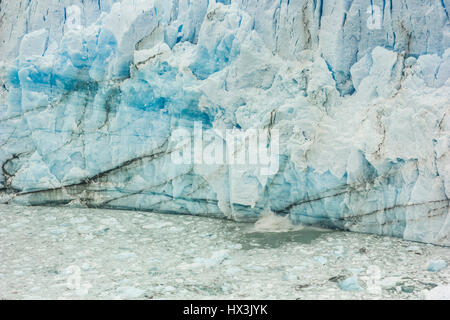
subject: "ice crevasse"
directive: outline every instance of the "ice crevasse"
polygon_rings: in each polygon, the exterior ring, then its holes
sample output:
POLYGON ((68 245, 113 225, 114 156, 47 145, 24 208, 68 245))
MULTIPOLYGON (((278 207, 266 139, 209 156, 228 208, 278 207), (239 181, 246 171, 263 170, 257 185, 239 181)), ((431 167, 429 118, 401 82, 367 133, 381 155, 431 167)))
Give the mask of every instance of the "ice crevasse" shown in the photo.
POLYGON ((0 1, 0 13, 4 14, 0 30, 0 202, 30 205, 64 205, 146 210, 161 212, 222 217, 243 221, 253 221, 268 210, 288 217, 295 223, 386 235, 450 246, 449 198, 450 194, 450 45, 449 0, 280 0, 222 0, 32 1, 0 1), (172 157, 179 147, 171 138, 178 128, 195 131, 195 123, 201 123, 204 141, 215 140, 219 131, 258 129, 279 133, 278 165, 275 172, 263 175, 256 164, 243 165, 192 163, 175 164, 172 157))

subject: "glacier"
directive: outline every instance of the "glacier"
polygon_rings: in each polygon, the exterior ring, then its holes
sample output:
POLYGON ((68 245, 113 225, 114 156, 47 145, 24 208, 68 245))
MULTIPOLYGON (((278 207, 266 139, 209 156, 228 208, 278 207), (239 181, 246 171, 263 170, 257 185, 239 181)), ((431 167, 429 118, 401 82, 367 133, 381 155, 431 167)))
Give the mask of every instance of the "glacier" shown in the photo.
POLYGON ((266 211, 289 217, 294 223, 398 237, 410 240, 450 246, 450 197, 450 45, 449 0, 261 0, 225 0, 31 1, 0 1, 1 26, 0 31, 0 202, 27 205, 60 205, 139 210, 229 218, 239 221, 255 221, 266 211), (170 135, 180 127, 193 132, 195 122, 201 122, 205 139, 217 138, 217 130, 258 128, 279 133, 279 166, 275 173, 263 176, 256 165, 203 164, 174 164, 171 157, 178 150, 170 135))

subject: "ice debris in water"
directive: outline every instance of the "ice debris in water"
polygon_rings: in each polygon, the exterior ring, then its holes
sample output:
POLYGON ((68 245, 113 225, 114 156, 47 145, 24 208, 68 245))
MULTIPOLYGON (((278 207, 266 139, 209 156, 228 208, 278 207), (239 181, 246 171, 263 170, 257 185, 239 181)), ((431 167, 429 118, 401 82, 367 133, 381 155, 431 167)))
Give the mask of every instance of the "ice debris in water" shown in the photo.
POLYGON ((429 262, 427 269, 427 271, 434 272, 438 272, 444 269, 448 266, 447 262, 441 259, 437 260, 434 260, 429 262))
POLYGON ((347 278, 344 280, 339 282, 338 284, 339 288, 345 291, 362 291, 363 289, 359 284, 356 276, 352 276, 352 277, 347 278))
POLYGON ((247 224, 199 218, 187 215, 166 215, 150 212, 98 209, 36 207, 25 207, 0 204, 0 251, 3 256, 0 260, 2 296, 7 299, 54 299, 63 298, 112 299, 116 297, 124 299, 182 299, 188 297, 195 299, 234 299, 238 297, 248 299, 357 299, 377 298, 384 299, 416 299, 448 296, 450 279, 449 268, 436 272, 426 272, 428 261, 448 258, 450 248, 418 243, 414 245, 422 252, 420 256, 409 250, 410 242, 400 239, 348 232, 327 232, 307 242, 285 238, 283 233, 263 234, 283 239, 277 246, 248 246, 247 224), (160 223, 186 226, 177 232, 168 232, 165 228, 143 229, 143 225, 154 225, 160 223), (71 218, 88 219, 82 224, 92 228, 88 234, 79 233, 71 218), (68 281, 75 273, 73 268, 81 272, 80 290, 73 290, 73 281, 68 281), (50 235, 49 230, 66 224, 65 232, 50 235), (313 257, 323 257, 329 259, 325 266, 319 265, 313 257), (108 232, 97 232, 99 223, 111 226, 108 232), (30 220, 17 229, 14 222, 30 220), (368 254, 359 254, 358 250, 363 244, 368 254), (373 293, 378 286, 381 290, 376 297, 373 293), (379 265, 379 272, 375 269, 373 264, 379 265), (365 290, 350 291, 360 287, 365 290), (335 250, 342 254, 336 257, 335 250), (213 234, 217 237, 204 237, 213 234))
POLYGON ((328 260, 328 259, 322 256, 317 256, 313 257, 314 261, 318 262, 319 264, 323 265, 327 264, 328 260))
POLYGON ((430 290, 426 290, 424 293, 425 299, 430 300, 450 300, 450 285, 440 285, 430 290))
POLYGON ((118 289, 119 293, 119 297, 117 298, 124 299, 135 299, 140 297, 146 292, 143 290, 138 288, 132 287, 123 287, 118 289))
POLYGON ((194 259, 194 263, 198 264, 205 267, 212 267, 221 264, 225 261, 231 258, 227 250, 219 250, 215 252, 214 252, 210 258, 202 258, 198 257, 194 259))

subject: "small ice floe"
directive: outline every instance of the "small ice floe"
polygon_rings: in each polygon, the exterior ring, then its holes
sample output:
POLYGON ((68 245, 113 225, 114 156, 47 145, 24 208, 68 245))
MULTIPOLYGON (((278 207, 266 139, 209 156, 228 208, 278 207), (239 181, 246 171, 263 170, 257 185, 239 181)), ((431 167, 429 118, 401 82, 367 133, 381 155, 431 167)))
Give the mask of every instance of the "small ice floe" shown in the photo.
POLYGON ((429 290, 424 291, 424 296, 426 300, 450 300, 450 285, 441 285, 429 290))
POLYGON ((362 291, 363 289, 359 284, 356 276, 352 276, 352 277, 347 278, 344 280, 339 282, 338 285, 341 290, 345 291, 349 291, 353 292, 358 291, 362 291))
POLYGON ((327 264, 328 260, 328 259, 322 256, 314 256, 313 259, 315 261, 322 265, 323 265, 327 264))
POLYGON ((293 281, 298 280, 298 277, 294 274, 286 272, 286 273, 283 274, 282 279, 282 280, 287 281, 293 281))
POLYGON ((242 269, 238 267, 232 267, 234 266, 227 268, 225 272, 226 274, 230 275, 234 275, 239 274, 242 270, 242 269))
POLYGON ((135 299, 140 297, 146 292, 143 290, 138 288, 132 287, 121 287, 119 288, 118 288, 120 299, 135 299))
POLYGON ((396 287, 397 283, 401 281, 401 278, 395 276, 391 276, 380 280, 378 283, 381 287, 387 289, 396 287))
POLYGON ((71 223, 76 224, 87 222, 89 220, 85 217, 73 217, 75 218, 71 218, 70 221, 71 223))
POLYGON ((100 219, 100 223, 106 225, 110 226, 119 224, 118 220, 112 217, 108 217, 110 218, 106 218, 100 219))
POLYGON ((172 286, 165 286, 163 290, 165 292, 175 292, 176 290, 176 288, 172 286))
POLYGON ((441 259, 437 260, 434 260, 429 262, 427 269, 427 271, 434 272, 438 272, 444 269, 448 266, 447 262, 441 259))
POLYGON ((231 258, 228 253, 227 250, 217 250, 219 251, 214 252, 210 258, 205 258, 197 257, 193 259, 193 263, 191 264, 185 264, 180 266, 181 269, 190 269, 206 267, 213 267, 219 265, 223 263, 227 260, 231 259, 231 258))
POLYGON ((240 244, 232 244, 228 247, 231 249, 238 250, 242 249, 242 245, 240 244))
POLYGON ((408 286, 401 286, 401 291, 405 293, 413 293, 415 289, 415 287, 410 285, 406 285, 408 286))
POLYGON ((21 218, 17 219, 15 223, 9 224, 9 227, 12 228, 21 228, 29 222, 30 221, 26 218, 21 218))
POLYGON ((131 260, 137 257, 137 255, 133 252, 122 252, 113 256, 119 260, 124 260, 126 261, 131 260))
POLYGON ((213 253, 211 257, 209 258, 196 258, 194 259, 194 263, 198 263, 208 267, 217 265, 221 264, 226 260, 231 258, 226 250, 220 250, 214 253, 213 253))
POLYGON ((246 269, 253 272, 262 272, 266 269, 265 268, 259 265, 249 265, 251 266, 247 266, 246 269))
POLYGON ((84 271, 88 271, 93 270, 93 266, 92 266, 88 263, 86 262, 81 265, 81 269, 84 271))
POLYGON ((181 227, 174 226, 169 228, 166 230, 174 233, 176 233, 184 231, 184 229, 185 228, 181 227))

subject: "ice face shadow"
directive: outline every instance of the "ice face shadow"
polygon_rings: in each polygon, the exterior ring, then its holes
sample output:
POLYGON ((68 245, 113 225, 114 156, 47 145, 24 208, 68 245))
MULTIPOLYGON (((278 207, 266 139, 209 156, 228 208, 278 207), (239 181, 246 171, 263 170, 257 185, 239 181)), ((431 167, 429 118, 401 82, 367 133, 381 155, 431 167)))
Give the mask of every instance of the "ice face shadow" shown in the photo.
POLYGON ((310 228, 304 228, 301 230, 290 231, 282 232, 250 232, 244 233, 240 236, 238 241, 242 245, 242 249, 247 250, 258 248, 277 248, 282 246, 288 243, 292 243, 309 244, 314 240, 318 238, 325 233, 336 232, 332 230, 321 230, 310 228))

